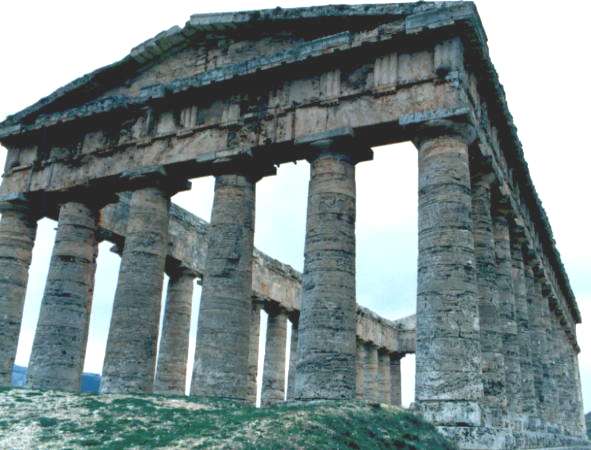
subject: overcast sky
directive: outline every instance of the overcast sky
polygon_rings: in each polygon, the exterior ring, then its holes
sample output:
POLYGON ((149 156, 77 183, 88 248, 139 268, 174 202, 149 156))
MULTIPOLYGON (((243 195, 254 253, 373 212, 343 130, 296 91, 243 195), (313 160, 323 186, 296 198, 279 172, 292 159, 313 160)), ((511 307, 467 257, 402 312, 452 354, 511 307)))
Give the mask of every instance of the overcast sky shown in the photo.
MULTIPOLYGON (((507 94, 509 106, 517 125, 533 180, 552 224, 556 241, 566 267, 583 316, 583 324, 577 328, 582 351, 580 361, 586 410, 591 409, 591 239, 589 231, 589 168, 591 161, 589 139, 589 72, 588 47, 591 37, 587 21, 591 10, 587 2, 515 1, 483 0, 476 3, 488 37, 491 56, 507 94)), ((20 110, 81 75, 122 58, 137 44, 176 24, 183 26, 191 14, 232 10, 319 5, 325 1, 227 1, 207 2, 162 0, 81 2, 21 0, 17 2, 0 2, 0 44, 2 52, 2 67, 0 71, 0 119, 20 110)), ((416 303, 417 213, 417 161, 415 148, 409 143, 375 149, 375 161, 358 164, 357 281, 357 301, 391 320, 414 313, 416 303)), ((264 252, 302 270, 307 188, 309 169, 306 162, 281 166, 276 176, 262 180, 257 186, 257 205, 255 245, 264 252)), ((110 243, 100 245, 96 284, 85 371, 101 372, 120 257, 109 252, 110 243)), ((18 364, 27 365, 55 234, 55 221, 41 220, 33 258, 17 359, 18 364)), ((173 201, 201 217, 209 219, 213 195, 213 178, 194 180, 192 191, 174 196, 173 201)), ((403 359, 403 400, 406 405, 412 400, 414 385, 414 357, 403 359)), ((197 286, 194 298, 194 312, 198 309, 200 290, 197 286)), ((196 319, 193 313, 191 340, 193 353, 196 319)), ((0 148, 0 163, 3 167, 6 149, 0 148)))

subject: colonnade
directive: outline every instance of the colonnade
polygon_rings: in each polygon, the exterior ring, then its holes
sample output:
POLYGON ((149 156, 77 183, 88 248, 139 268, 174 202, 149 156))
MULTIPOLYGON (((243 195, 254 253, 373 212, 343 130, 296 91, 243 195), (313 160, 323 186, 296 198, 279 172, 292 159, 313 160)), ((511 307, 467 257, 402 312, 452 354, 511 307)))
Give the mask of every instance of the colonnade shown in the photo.
MULTIPOLYGON (((419 257, 418 261, 416 407, 438 426, 485 426, 515 430, 535 429, 579 435, 583 425, 577 362, 577 350, 565 330, 566 318, 557 314, 559 299, 537 253, 518 220, 503 188, 487 165, 468 158, 477 134, 471 125, 437 121, 416 136, 419 167, 419 257)), ((263 381, 262 403, 283 401, 286 362, 290 366, 288 399, 305 400, 361 398, 400 404, 400 357, 356 339, 355 252, 355 164, 372 158, 371 151, 346 133, 317 136, 297 143, 306 148, 311 170, 308 202, 301 309, 298 319, 271 304, 264 305, 269 315, 263 381), (285 361, 287 320, 293 320, 292 357, 285 361)), ((185 372, 193 274, 182 270, 171 275, 158 366, 155 373, 161 296, 168 241, 168 211, 171 195, 187 186, 186 182, 172 182, 162 168, 128 175, 124 190, 133 191, 104 365, 101 392, 181 392, 185 380, 173 375, 185 372)), ((261 177, 274 172, 250 163, 240 167, 226 167, 217 171, 199 316, 191 395, 253 401, 261 304, 252 303, 252 269, 256 184, 261 177)), ((29 383, 30 387, 77 390, 86 344, 96 258, 98 201, 77 197, 60 204, 57 236, 31 359, 29 383)), ((0 329, 4 384, 14 353, 36 221, 22 198, 4 204, 0 233, 0 303, 7 326, 0 329)))
POLYGON ((467 125, 439 124, 429 134, 416 140, 419 151, 419 256, 417 322, 416 400, 418 407, 431 421, 450 433, 466 427, 487 427, 510 430, 517 440, 522 432, 533 431, 580 436, 584 428, 580 392, 572 388, 578 377, 577 356, 578 348, 566 333, 567 319, 561 315, 557 304, 560 300, 532 243, 528 242, 524 227, 511 205, 506 188, 495 176, 489 161, 468 157, 472 151, 478 151, 475 130, 467 125))

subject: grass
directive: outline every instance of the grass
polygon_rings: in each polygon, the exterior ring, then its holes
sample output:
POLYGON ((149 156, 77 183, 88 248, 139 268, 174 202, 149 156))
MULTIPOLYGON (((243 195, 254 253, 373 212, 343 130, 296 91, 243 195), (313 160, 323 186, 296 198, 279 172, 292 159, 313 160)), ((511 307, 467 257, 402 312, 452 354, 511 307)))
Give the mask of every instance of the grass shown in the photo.
POLYGON ((376 449, 387 448, 410 449, 451 449, 456 448, 438 434, 434 427, 415 416, 399 409, 382 405, 371 405, 361 402, 328 402, 300 405, 280 405, 261 409, 229 401, 216 401, 196 398, 149 396, 99 396, 87 394, 67 394, 51 392, 36 392, 14 389, 0 392, 0 415, 0 448, 19 448, 19 437, 26 433, 27 441, 22 447, 119 449, 124 448, 180 448, 284 449, 319 448, 344 449, 376 449), (21 398, 36 399, 24 404, 21 398))

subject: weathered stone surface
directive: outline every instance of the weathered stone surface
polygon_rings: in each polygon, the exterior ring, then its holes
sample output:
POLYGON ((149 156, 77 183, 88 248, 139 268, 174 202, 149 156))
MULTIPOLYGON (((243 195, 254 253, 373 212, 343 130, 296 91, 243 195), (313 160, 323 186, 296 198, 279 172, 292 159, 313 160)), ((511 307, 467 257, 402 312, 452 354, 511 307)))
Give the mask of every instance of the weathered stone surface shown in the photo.
POLYGON ((281 310, 271 310, 268 315, 266 341, 262 385, 261 404, 266 405, 274 404, 284 401, 285 395, 285 372, 286 354, 287 314, 281 310))
POLYGON ((153 391, 162 394, 184 395, 185 391, 189 343, 189 336, 193 295, 193 291, 195 275, 187 270, 180 269, 169 274, 169 279, 163 324, 161 333, 156 372, 153 391))
POLYGON ((211 221, 208 232, 208 248, 198 322, 196 352, 191 391, 192 395, 212 396, 244 400, 248 399, 248 374, 251 319, 252 269, 255 210, 255 183, 250 177, 243 175, 221 175, 216 177, 215 192, 211 221))
POLYGON ((419 250, 417 307, 416 400, 421 408, 429 409, 433 420, 441 424, 468 423, 480 426, 480 402, 483 396, 481 363, 479 317, 475 270, 474 245, 472 230, 470 179, 467 144, 464 136, 444 129, 439 137, 427 138, 419 142, 419 250))
POLYGON ((493 210, 493 218, 497 274, 497 293, 499 297, 499 314, 503 336, 503 345, 507 401, 507 411, 509 420, 516 428, 520 420, 522 409, 522 395, 520 365, 521 360, 515 308, 515 295, 513 283, 511 252, 511 244, 507 212, 498 204, 493 210))
POLYGON ((397 406, 401 406, 402 399, 401 390, 401 357, 397 355, 390 355, 390 404, 397 406))
POLYGON ((130 205, 125 244, 123 251, 118 282, 116 290, 101 383, 101 393, 133 393, 152 392, 153 386, 162 291, 168 239, 169 209, 169 194, 159 187, 147 187, 133 192, 130 205))
POLYGON ((483 406, 482 410, 485 423, 492 426, 502 426, 506 419, 506 384, 504 360, 502 327, 499 317, 499 310, 497 290, 497 274, 495 250, 495 244, 491 211, 491 187, 492 177, 486 173, 474 173, 472 181, 472 203, 473 231, 475 251, 479 300, 479 318, 481 336, 480 340, 482 357, 483 406))
POLYGON ((378 350, 376 346, 369 344, 365 344, 365 356, 363 372, 364 385, 363 390, 365 400, 373 402, 380 402, 380 394, 378 382, 378 350))
POLYGON ((512 272, 517 330, 517 337, 519 348, 520 380, 519 381, 521 401, 521 411, 525 421, 530 417, 535 417, 537 413, 536 396, 534 382, 534 374, 532 366, 532 358, 530 348, 531 343, 530 332, 530 326, 528 308, 528 283, 530 284, 529 289, 534 287, 526 279, 523 251, 523 243, 522 238, 512 232, 511 239, 512 272))
POLYGON ((326 147, 311 159, 311 166, 308 201, 302 299, 296 380, 296 398, 300 400, 325 399, 353 399, 355 395, 356 319, 355 276, 355 166, 349 153, 354 149, 338 148, 336 143, 327 142, 326 147))
POLYGON ((247 399, 249 403, 254 404, 256 403, 257 395, 257 386, 258 364, 259 349, 260 327, 262 304, 255 300, 251 305, 251 316, 250 329, 248 371, 248 395, 247 399))
POLYGON ((290 353, 288 373, 288 378, 287 393, 286 397, 287 401, 295 400, 295 383, 297 360, 297 351, 299 336, 299 324, 298 320, 292 319, 292 323, 290 343, 290 353))
POLYGON ((0 205, 0 211, 2 215, 0 222, 0 386, 9 386, 11 382, 11 376, 16 354, 28 279, 28 274, 37 227, 34 212, 25 204, 17 204, 5 203, 0 205))
POLYGON ((378 383, 379 401, 382 403, 390 403, 391 399, 391 395, 390 362, 390 355, 384 351, 380 351, 378 355, 378 383))
POLYGON ((76 392, 80 390, 80 378, 83 368, 86 349, 98 250, 97 231, 97 210, 93 207, 74 201, 63 204, 60 209, 56 236, 29 364, 27 386, 36 389, 56 389, 76 392))
POLYGON ((362 340, 357 340, 356 343, 356 399, 361 400, 365 398, 365 393, 364 389, 365 381, 365 362, 367 358, 366 347, 362 340))

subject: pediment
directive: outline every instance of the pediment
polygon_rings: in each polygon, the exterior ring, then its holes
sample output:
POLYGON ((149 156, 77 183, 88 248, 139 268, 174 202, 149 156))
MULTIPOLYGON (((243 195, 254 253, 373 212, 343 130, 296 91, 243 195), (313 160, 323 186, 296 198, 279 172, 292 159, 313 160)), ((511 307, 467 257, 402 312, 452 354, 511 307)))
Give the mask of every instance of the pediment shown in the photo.
MULTIPOLYGON (((19 132, 20 128, 60 112, 75 110, 74 115, 85 115, 85 110, 97 111, 119 105, 123 108, 142 99, 166 95, 162 91, 168 85, 182 86, 185 82, 206 73, 211 75, 211 80, 205 80, 205 84, 218 81, 224 68, 234 67, 233 71, 250 68, 256 60, 262 61, 289 51, 305 43, 344 38, 343 34, 373 28, 385 23, 397 23, 412 15, 417 16, 424 12, 450 14, 450 3, 419 2, 400 4, 333 6, 287 9, 276 9, 230 13, 193 15, 183 28, 176 26, 165 31, 137 46, 123 59, 77 79, 22 111, 7 118, 0 126, 0 138, 19 132)), ((472 11, 473 6, 470 2, 462 4, 472 11)))

